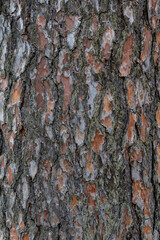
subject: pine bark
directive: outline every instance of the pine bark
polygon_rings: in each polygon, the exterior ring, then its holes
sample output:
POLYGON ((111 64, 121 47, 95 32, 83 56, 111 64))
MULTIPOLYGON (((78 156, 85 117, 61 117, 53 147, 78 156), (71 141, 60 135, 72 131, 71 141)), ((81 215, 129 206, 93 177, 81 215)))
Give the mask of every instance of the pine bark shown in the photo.
POLYGON ((73 240, 115 240, 128 239, 143 240, 160 240, 160 234, 160 77, 159 73, 160 61, 160 33, 159 28, 160 0, 141 0, 137 1, 121 0, 26 0, 0 0, 0 7, 0 240, 73 240))

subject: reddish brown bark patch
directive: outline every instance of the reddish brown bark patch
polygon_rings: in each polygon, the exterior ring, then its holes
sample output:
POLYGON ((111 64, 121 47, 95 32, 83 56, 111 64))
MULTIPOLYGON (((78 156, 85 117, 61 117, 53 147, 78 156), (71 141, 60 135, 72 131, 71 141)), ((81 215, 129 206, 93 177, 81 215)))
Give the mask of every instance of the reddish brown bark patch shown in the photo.
POLYGON ((107 116, 107 118, 106 116, 104 120, 101 120, 102 125, 106 127, 107 129, 111 129, 112 127, 112 120, 110 116, 107 116))
POLYGON ((134 95, 134 90, 133 85, 130 81, 127 85, 128 91, 127 98, 128 96, 128 104, 130 108, 133 108, 135 104, 134 95))
POLYGON ((121 224, 122 229, 121 233, 118 237, 118 239, 123 239, 126 235, 127 231, 129 227, 132 223, 132 217, 130 213, 129 212, 128 208, 126 206, 123 211, 122 226, 121 224))
POLYGON ((47 121, 48 120, 51 115, 52 117, 52 112, 54 108, 54 103, 52 99, 51 89, 50 85, 48 81, 46 81, 45 80, 44 85, 47 95, 48 99, 47 100, 47 109, 45 117, 45 121, 47 121))
POLYGON ((1 169, 6 167, 6 159, 3 154, 0 159, 0 163, 1 169))
POLYGON ((37 68, 37 72, 35 80, 35 87, 37 94, 37 99, 38 109, 43 108, 44 108, 44 104, 43 89, 42 80, 47 76, 49 71, 46 65, 47 63, 45 58, 41 58, 40 62, 39 63, 37 68))
POLYGON ((131 59, 133 47, 133 32, 127 39, 125 43, 123 48, 123 52, 122 63, 120 69, 120 75, 121 77, 125 77, 129 75, 130 74, 131 66, 131 59))
POLYGON ((152 236, 151 232, 152 234, 152 230, 151 226, 148 225, 143 228, 143 232, 145 237, 145 239, 150 240, 152 240, 152 236))
POLYGON ((144 46, 143 50, 141 54, 141 57, 142 61, 145 61, 147 57, 148 57, 150 52, 151 38, 152 37, 151 30, 147 27, 145 27, 144 32, 144 46))
POLYGON ((42 95, 40 94, 38 94, 37 97, 38 109, 39 109, 42 108, 40 109, 44 108, 44 100, 42 95))
POLYGON ((13 175, 12 171, 10 167, 8 167, 8 171, 9 179, 9 183, 12 184, 13 182, 13 175))
POLYGON ((160 43, 160 32, 157 33, 156 42, 155 50, 154 61, 155 66, 159 57, 159 53, 160 43))
POLYGON ((11 240, 19 240, 18 234, 16 228, 14 224, 11 229, 10 234, 11 240))
POLYGON ((95 199, 97 192, 97 187, 95 183, 87 183, 86 186, 85 192, 88 197, 88 205, 90 210, 93 211, 94 207, 95 209, 96 203, 95 199))
POLYGON ((158 106, 157 113, 156 112, 156 117, 158 128, 160 128, 160 106, 158 106))
POLYGON ((144 209, 144 215, 147 215, 145 216, 150 217, 149 206, 150 208, 149 200, 150 202, 150 197, 151 189, 149 188, 144 187, 144 184, 139 181, 141 180, 137 180, 133 185, 133 203, 139 203, 144 209))
POLYGON ((92 41, 93 40, 85 39, 83 41, 83 45, 86 50, 86 48, 89 49, 91 47, 92 41))
POLYGON ((92 211, 95 207, 97 205, 95 203, 95 199, 91 196, 89 196, 88 201, 89 207, 92 211))
POLYGON ((78 202, 76 196, 73 196, 73 197, 70 207, 72 209, 76 206, 78 202))
POLYGON ((38 19, 37 29, 38 31, 38 37, 39 49, 43 52, 44 52, 48 43, 48 39, 46 37, 42 28, 42 25, 43 27, 46 23, 46 21, 43 16, 40 16, 38 19))
POLYGON ((95 183, 87 183, 86 186, 86 191, 87 195, 90 194, 90 195, 95 196, 97 193, 97 187, 95 183))
POLYGON ((22 88, 22 84, 19 80, 15 85, 13 90, 11 103, 10 104, 11 106, 15 104, 18 104, 20 101, 21 94, 22 88))
POLYGON ((25 226, 23 221, 21 221, 20 224, 20 226, 23 232, 25 230, 25 226))
POLYGON ((105 136, 106 135, 101 134, 99 130, 97 129, 96 129, 94 138, 92 142, 92 147, 95 152, 100 152, 102 150, 102 146, 104 142, 105 136))
POLYGON ((63 159, 60 161, 60 165, 63 171, 71 174, 73 173, 71 165, 69 161, 65 159, 63 159))
POLYGON ((67 175, 64 173, 60 174, 62 175, 58 174, 58 188, 60 191, 60 192, 64 193, 63 192, 65 189, 65 187, 67 179, 67 175))
POLYGON ((38 24, 43 25, 43 27, 46 23, 46 21, 44 17, 43 16, 39 16, 38 19, 38 24))
POLYGON ((144 114, 143 113, 142 111, 141 120, 140 135, 142 141, 145 142, 146 141, 147 133, 149 126, 148 122, 144 114))
POLYGON ((43 165, 49 175, 51 172, 52 166, 52 162, 48 160, 45 160, 43 163, 43 165))
POLYGON ((26 234, 23 236, 23 240, 29 240, 29 236, 30 235, 26 234))
POLYGON ((149 0, 151 1, 151 5, 153 9, 155 9, 157 2, 157 0, 149 0))
POLYGON ((104 105, 101 118, 101 124, 107 128, 109 130, 111 130, 112 126, 112 119, 111 115, 112 111, 111 106, 111 98, 112 98, 110 94, 106 95, 105 94, 104 101, 104 105))
POLYGON ((102 63, 98 61, 96 61, 95 57, 92 53, 86 52, 86 58, 88 65, 92 66, 95 72, 95 73, 99 73, 100 69, 103 69, 104 66, 103 63, 102 63))
POLYGON ((43 59, 42 57, 38 65, 37 70, 37 77, 38 77, 42 79, 46 77, 48 75, 49 71, 47 67, 47 63, 46 58, 43 57, 43 59))
POLYGON ((92 19, 92 23, 94 27, 94 31, 97 31, 98 29, 98 25, 99 21, 98 23, 99 19, 98 21, 98 15, 94 15, 92 19))
POLYGON ((93 177, 94 173, 94 166, 91 161, 91 154, 88 154, 87 157, 87 162, 86 169, 87 173, 91 173, 93 177))
POLYGON ((74 29, 75 16, 66 16, 65 19, 65 23, 68 31, 72 32, 74 29))
POLYGON ((133 141, 133 135, 134 137, 133 131, 135 126, 136 118, 135 114, 131 113, 130 112, 129 124, 128 125, 127 134, 129 142, 132 143, 133 141))
POLYGON ((107 95, 106 95, 104 99, 104 107, 103 112, 105 116, 106 113, 109 114, 111 113, 111 104, 107 95))
POLYGON ((6 133, 6 138, 8 142, 8 145, 11 147, 9 148, 13 148, 14 142, 15 133, 13 131, 9 131, 11 132, 6 133))
POLYGON ((133 153, 131 155, 131 161, 135 161, 138 162, 142 160, 142 151, 139 149, 135 149, 133 153))

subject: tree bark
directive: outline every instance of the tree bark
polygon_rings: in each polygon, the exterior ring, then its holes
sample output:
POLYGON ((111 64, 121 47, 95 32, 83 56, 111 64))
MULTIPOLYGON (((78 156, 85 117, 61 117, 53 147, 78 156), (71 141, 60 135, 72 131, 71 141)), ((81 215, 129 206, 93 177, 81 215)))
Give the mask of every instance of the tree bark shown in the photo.
POLYGON ((33 0, 0 0, 0 7, 0 240, 47 240, 69 240, 73 239, 92 240, 109 240, 132 239, 160 240, 160 234, 160 77, 159 73, 160 61, 160 33, 159 28, 160 0, 141 0, 137 1, 121 0, 33 0))

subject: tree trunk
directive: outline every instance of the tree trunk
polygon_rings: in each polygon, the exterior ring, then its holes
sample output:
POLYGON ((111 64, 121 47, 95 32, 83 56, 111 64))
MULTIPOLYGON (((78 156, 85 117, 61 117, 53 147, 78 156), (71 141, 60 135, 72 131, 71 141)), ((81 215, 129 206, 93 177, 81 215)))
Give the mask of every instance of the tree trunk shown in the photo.
POLYGON ((133 239, 160 240, 160 234, 160 79, 159 75, 160 59, 159 55, 160 39, 159 22, 160 0, 141 0, 137 1, 121 0, 26 0, 0 0, 0 142, 0 240, 59 240, 70 240, 74 239, 91 240, 108 240, 133 239))

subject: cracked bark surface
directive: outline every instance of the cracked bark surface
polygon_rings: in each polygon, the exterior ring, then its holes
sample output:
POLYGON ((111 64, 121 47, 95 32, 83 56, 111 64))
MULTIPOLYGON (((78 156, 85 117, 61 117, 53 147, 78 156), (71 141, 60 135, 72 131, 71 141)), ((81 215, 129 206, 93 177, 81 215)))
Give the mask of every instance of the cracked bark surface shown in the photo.
POLYGON ((107 240, 134 239, 159 240, 160 236, 160 79, 159 73, 160 61, 160 33, 159 28, 160 0, 113 0, 86 0, 26 0, 7 0, 0 2, 0 240, 46 240, 57 239, 64 240, 77 239, 90 240, 107 240))

